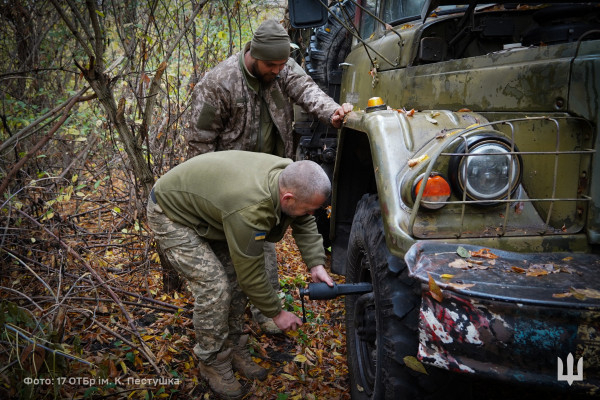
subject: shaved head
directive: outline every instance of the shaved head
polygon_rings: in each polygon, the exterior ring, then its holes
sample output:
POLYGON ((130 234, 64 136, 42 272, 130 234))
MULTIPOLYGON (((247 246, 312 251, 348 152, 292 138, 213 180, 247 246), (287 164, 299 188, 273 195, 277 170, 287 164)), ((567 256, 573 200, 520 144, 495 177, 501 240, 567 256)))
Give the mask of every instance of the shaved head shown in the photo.
POLYGON ((301 160, 288 165, 282 172, 279 178, 280 189, 286 190, 292 193, 301 201, 308 201, 317 196, 327 199, 331 193, 331 183, 325 171, 315 162, 307 160, 301 160))

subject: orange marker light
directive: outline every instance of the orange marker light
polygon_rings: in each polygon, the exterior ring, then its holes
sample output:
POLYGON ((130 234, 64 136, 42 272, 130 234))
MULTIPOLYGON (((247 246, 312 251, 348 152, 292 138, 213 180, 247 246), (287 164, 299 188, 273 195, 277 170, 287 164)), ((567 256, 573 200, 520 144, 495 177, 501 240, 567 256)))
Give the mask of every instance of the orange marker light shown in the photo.
MULTIPOLYGON (((422 197, 422 201, 431 202, 444 202, 450 197, 451 193, 450 186, 446 179, 439 175, 431 175, 428 179, 422 197)), ((446 204, 431 204, 421 203, 423 207, 431 209, 437 209, 441 208, 446 204)), ((421 179, 416 185, 414 191, 414 196, 416 197, 420 191, 423 180, 421 179)))
POLYGON ((381 97, 373 97, 368 100, 367 107, 372 107, 377 106, 385 104, 384 103, 381 97))

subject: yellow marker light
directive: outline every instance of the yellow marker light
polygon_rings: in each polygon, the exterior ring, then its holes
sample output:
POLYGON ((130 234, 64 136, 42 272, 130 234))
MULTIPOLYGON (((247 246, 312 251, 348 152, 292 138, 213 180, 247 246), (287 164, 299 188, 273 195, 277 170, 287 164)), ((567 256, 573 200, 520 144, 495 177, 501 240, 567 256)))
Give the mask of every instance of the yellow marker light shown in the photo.
MULTIPOLYGON (((430 202, 443 202, 447 201, 451 194, 450 186, 447 180, 440 175, 431 175, 427 180, 421 201, 430 202)), ((446 204, 431 204, 421 203, 423 207, 430 209, 437 209, 441 208, 446 204)), ((420 191, 423 180, 421 178, 415 186, 413 195, 416 197, 420 191)))
POLYGON ((371 107, 383 105, 384 103, 381 97, 373 97, 368 100, 367 107, 371 107))

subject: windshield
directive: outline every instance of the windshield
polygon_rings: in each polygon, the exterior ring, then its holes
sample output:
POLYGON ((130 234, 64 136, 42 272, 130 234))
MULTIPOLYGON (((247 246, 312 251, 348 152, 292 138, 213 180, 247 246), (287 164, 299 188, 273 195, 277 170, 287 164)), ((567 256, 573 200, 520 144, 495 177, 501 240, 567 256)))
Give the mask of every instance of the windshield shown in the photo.
MULTIPOLYGON (((379 23, 369 14, 380 16, 382 20, 391 25, 412 20, 419 19, 423 8, 428 0, 362 0, 358 2, 363 9, 359 9, 358 13, 360 22, 360 33, 362 37, 369 37, 376 29, 379 23), (362 10, 367 9, 369 12, 362 10)), ((443 13, 461 8, 465 8, 465 5, 448 5, 437 7, 436 12, 443 13)))
POLYGON ((409 17, 419 17, 422 9, 426 0, 389 0, 384 2, 383 15, 383 20, 389 23, 390 22, 402 19, 409 17))

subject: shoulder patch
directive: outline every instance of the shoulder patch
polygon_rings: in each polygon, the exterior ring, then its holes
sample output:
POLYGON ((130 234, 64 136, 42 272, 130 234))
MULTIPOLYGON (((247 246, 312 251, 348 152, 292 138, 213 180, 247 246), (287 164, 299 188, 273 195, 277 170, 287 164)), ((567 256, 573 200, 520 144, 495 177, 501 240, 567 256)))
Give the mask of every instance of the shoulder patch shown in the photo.
POLYGON ((249 241, 248 242, 246 248, 246 254, 250 256, 257 256, 261 254, 264 250, 264 245, 266 237, 266 231, 253 231, 249 241))

